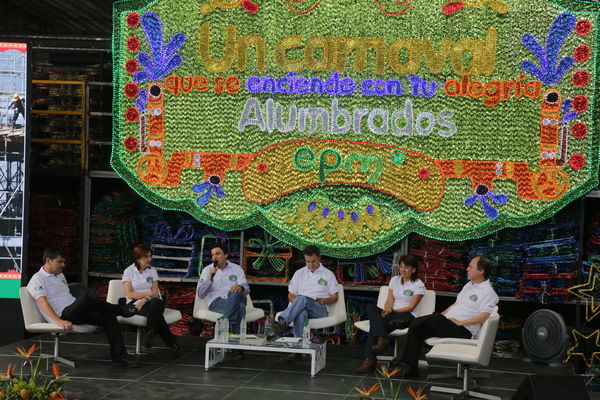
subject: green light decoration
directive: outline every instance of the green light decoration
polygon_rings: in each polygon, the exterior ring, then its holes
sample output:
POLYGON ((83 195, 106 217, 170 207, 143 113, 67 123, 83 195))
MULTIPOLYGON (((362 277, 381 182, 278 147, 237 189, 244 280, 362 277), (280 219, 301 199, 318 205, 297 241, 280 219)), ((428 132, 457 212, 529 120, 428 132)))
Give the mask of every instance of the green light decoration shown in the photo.
POLYGON ((224 230, 237 230, 259 225, 278 239, 298 247, 317 243, 325 254, 349 259, 380 252, 411 232, 445 240, 463 240, 484 236, 500 229, 539 223, 598 184, 597 63, 599 4, 577 0, 463 1, 460 6, 443 0, 432 2, 373 0, 307 2, 218 0, 134 0, 117 2, 114 7, 114 103, 112 165, 122 178, 143 197, 162 208, 186 211, 202 222, 224 230))

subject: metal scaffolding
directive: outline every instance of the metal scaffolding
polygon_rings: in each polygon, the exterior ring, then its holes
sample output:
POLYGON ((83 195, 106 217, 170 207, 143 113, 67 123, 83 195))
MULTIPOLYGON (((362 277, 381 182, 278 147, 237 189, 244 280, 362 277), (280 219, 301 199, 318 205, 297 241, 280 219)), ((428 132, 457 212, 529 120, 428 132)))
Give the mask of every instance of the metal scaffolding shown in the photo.
POLYGON ((12 100, 12 96, 16 93, 23 99, 26 89, 26 54, 20 51, 9 49, 0 52, 0 185, 0 272, 15 270, 21 273, 22 269, 21 263, 23 243, 23 195, 25 174, 24 173, 24 119, 21 115, 17 121, 18 129, 10 129, 9 118, 12 123, 12 113, 6 110, 12 100))
MULTIPOLYGON (((23 101, 26 90, 26 75, 27 71, 26 60, 26 54, 20 51, 14 50, 5 50, 0 52, 0 134, 9 134, 10 127, 9 120, 12 121, 12 112, 7 111, 8 106, 12 100, 12 96, 17 92, 23 101)), ((24 116, 19 116, 17 123, 20 127, 24 127, 24 116)), ((19 133, 20 135, 24 134, 22 128, 19 133)), ((14 135, 15 131, 10 133, 14 135)))

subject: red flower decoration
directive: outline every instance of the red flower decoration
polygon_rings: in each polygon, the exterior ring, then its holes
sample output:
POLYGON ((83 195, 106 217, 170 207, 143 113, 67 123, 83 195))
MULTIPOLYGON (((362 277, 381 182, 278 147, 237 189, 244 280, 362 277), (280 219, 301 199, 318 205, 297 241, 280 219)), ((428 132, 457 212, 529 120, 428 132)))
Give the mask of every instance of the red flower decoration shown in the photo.
POLYGON ((580 154, 575 154, 570 158, 569 162, 571 167, 576 170, 582 169, 585 165, 585 158, 580 154))
POLYGON ((584 139, 587 134, 587 126, 583 123, 575 123, 572 127, 571 129, 573 136, 579 139, 584 139))
POLYGON ((136 138, 132 137, 129 137, 124 140, 124 144, 127 150, 131 151, 135 151, 138 147, 138 141, 136 138))
POLYGON ((268 165, 265 163, 259 163, 257 166, 257 168, 260 173, 264 173, 267 172, 268 168, 268 165))
POLYGON ((580 45, 575 49, 574 54, 574 58, 577 62, 581 63, 585 61, 591 56, 591 52, 589 46, 585 45, 580 45))
POLYGON ((125 116, 128 121, 133 122, 137 121, 139 117, 139 112, 136 107, 131 107, 126 110, 125 116))
POLYGON ((573 106, 575 111, 579 113, 583 112, 587 109, 588 105, 588 101, 587 97, 582 95, 579 95, 574 97, 573 102, 573 106))
POLYGON ((428 179, 429 175, 429 170, 426 168, 424 168, 420 170, 418 174, 419 178, 423 180, 428 179))
POLYGON ((456 1, 454 2, 450 2, 445 4, 442 8, 442 12, 447 15, 451 15, 459 11, 464 7, 464 3, 461 1, 456 1))
POLYGON ((255 13, 257 12, 259 8, 257 4, 252 1, 248 0, 242 0, 242 5, 247 11, 251 13, 255 13))
POLYGON ((590 77, 588 72, 583 70, 582 70, 575 72, 573 76, 573 81, 574 85, 579 87, 583 87, 587 85, 590 77))
POLYGON ((131 83, 126 84, 124 88, 124 91, 127 97, 133 98, 137 96, 139 92, 139 88, 137 83, 129 82, 131 83))
POLYGON ((133 59, 131 59, 127 61, 125 65, 125 68, 128 73, 133 74, 137 72, 139 68, 139 65, 137 61, 133 59))
POLYGON ((576 23, 576 28, 575 26, 576 32, 580 35, 584 36, 586 35, 590 32, 592 27, 591 23, 587 20, 581 20, 576 23))
POLYGON ((126 20, 127 24, 131 27, 135 27, 139 25, 140 21, 140 18, 138 14, 134 12, 131 13, 126 16, 126 20))
POLYGON ((140 48, 140 44, 139 40, 135 37, 129 37, 131 38, 127 39, 127 45, 128 49, 132 52, 137 52, 140 48))

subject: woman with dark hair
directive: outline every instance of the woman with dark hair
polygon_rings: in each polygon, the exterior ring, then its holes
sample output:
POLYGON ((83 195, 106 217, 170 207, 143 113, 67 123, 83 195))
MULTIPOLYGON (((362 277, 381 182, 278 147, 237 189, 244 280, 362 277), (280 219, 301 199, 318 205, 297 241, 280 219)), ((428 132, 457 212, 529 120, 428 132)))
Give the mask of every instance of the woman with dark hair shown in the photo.
POLYGON ((141 315, 147 317, 147 325, 148 331, 145 342, 145 347, 149 349, 154 345, 156 335, 158 334, 167 346, 177 352, 179 348, 176 337, 171 331, 163 316, 165 305, 164 301, 160 297, 158 285, 158 275, 157 270, 151 267, 152 251, 150 247, 143 244, 136 245, 132 252, 132 265, 125 269, 122 279, 125 294, 127 298, 127 303, 135 306, 137 315, 141 315))
POLYGON ((367 311, 370 323, 370 330, 364 353, 365 357, 361 365, 356 369, 359 373, 368 372, 375 368, 376 362, 376 353, 385 349, 391 342, 387 334, 397 329, 407 328, 415 317, 419 315, 420 302, 425 293, 425 287, 423 283, 418 277, 418 258, 412 255, 405 255, 400 258, 400 275, 392 277, 389 283, 389 291, 383 311, 374 304, 368 304, 367 311))

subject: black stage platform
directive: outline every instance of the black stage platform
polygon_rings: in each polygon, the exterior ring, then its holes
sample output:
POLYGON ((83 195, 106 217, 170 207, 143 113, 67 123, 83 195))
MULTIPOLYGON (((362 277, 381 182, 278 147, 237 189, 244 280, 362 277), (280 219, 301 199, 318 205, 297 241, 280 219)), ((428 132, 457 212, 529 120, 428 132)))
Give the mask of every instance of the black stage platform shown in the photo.
MULTIPOLYGON (((68 335, 62 339, 60 355, 75 362, 75 369, 61 364, 61 370, 73 379, 64 386, 69 399, 109 399, 113 400, 158 399, 176 400, 181 399, 283 399, 287 400, 324 399, 358 399, 354 388, 358 386, 369 387, 378 381, 373 374, 358 374, 354 372, 361 358, 361 348, 351 346, 327 346, 327 366, 314 379, 309 376, 310 361, 306 359, 294 362, 287 362, 284 355, 247 352, 244 361, 229 357, 215 368, 205 373, 204 366, 204 339, 187 336, 179 338, 182 350, 179 358, 173 359, 170 348, 156 347, 140 357, 141 366, 137 368, 126 368, 113 363, 108 358, 108 350, 105 337, 102 333, 68 335)), ((525 363, 517 359, 493 358, 489 367, 478 371, 490 377, 477 379, 479 386, 478 391, 510 399, 527 374, 560 375, 572 375, 570 364, 555 369, 539 364, 525 363)), ((53 348, 52 336, 42 335, 8 345, 0 347, 0 371, 4 371, 9 362, 17 362, 16 346, 24 346, 27 350, 31 344, 41 342, 45 353, 51 353, 53 348)), ((406 387, 411 386, 416 389, 425 385, 460 387, 462 382, 456 379, 441 379, 431 382, 424 379, 419 381, 407 380, 394 380, 406 387)), ((422 375, 455 371, 455 366, 435 364, 420 370, 422 375)), ((128 349, 132 352, 135 339, 134 333, 124 333, 128 349)), ((431 392, 427 399, 436 400, 450 399, 449 395, 431 392)), ((600 399, 600 394, 590 393, 590 399, 600 399)), ((411 398, 404 390, 403 400, 411 398)))

